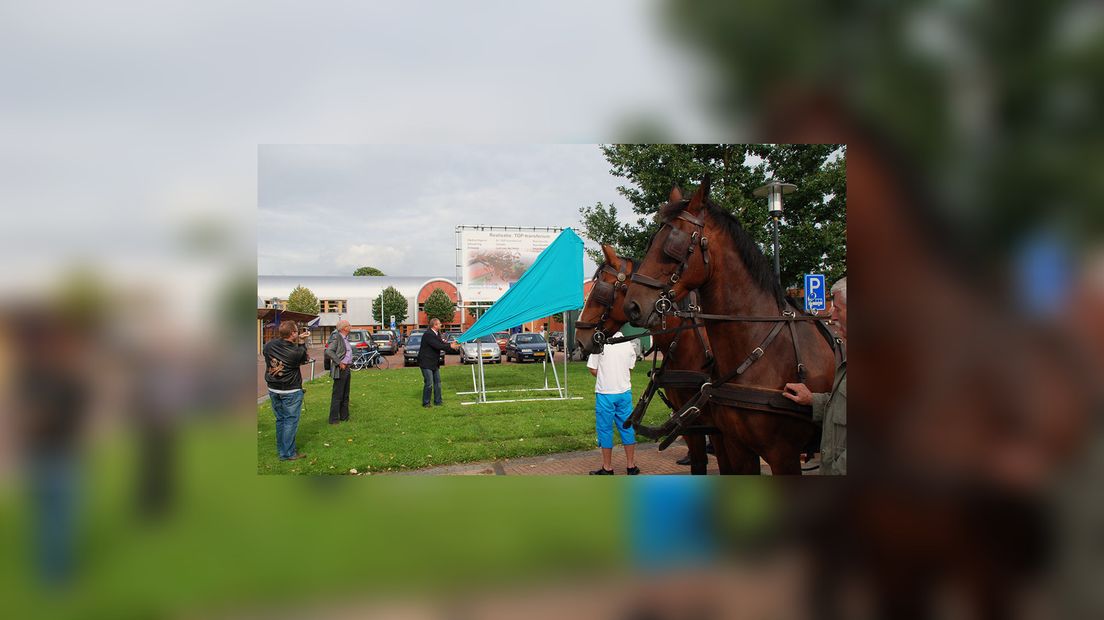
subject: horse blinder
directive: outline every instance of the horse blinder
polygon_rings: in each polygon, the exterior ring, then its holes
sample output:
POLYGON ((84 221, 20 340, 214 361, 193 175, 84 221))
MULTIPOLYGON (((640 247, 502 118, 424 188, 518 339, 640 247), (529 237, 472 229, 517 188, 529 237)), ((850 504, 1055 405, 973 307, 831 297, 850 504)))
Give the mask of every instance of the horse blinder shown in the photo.
POLYGON ((614 285, 610 283, 602 281, 597 281, 594 286, 591 294, 596 302, 603 305, 608 306, 612 304, 614 292, 614 285))
POLYGON ((691 237, 688 233, 673 227, 664 243, 663 250, 664 254, 677 261, 684 261, 689 254, 691 237))

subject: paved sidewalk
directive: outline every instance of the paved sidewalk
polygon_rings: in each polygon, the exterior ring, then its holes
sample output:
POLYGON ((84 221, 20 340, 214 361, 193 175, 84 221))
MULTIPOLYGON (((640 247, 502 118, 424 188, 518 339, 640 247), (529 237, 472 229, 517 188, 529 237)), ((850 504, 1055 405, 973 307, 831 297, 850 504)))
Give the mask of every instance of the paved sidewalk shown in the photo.
MULTIPOLYGON (((392 475, 585 475, 601 466, 601 451, 597 448, 591 450, 486 462, 435 467, 397 473, 392 475)), ((678 465, 675 461, 686 455, 685 445, 676 444, 662 452, 658 451, 658 445, 654 443, 637 444, 636 461, 642 475, 690 475, 690 467, 678 465)), ((625 475, 626 464, 623 448, 615 445, 613 457, 615 475, 625 475)), ((715 457, 709 454, 708 474, 719 474, 715 457)), ((761 460, 761 473, 770 475, 770 468, 761 460)), ((805 471, 805 475, 816 475, 819 470, 805 471)), ((810 467, 818 463, 817 459, 803 466, 810 467)))

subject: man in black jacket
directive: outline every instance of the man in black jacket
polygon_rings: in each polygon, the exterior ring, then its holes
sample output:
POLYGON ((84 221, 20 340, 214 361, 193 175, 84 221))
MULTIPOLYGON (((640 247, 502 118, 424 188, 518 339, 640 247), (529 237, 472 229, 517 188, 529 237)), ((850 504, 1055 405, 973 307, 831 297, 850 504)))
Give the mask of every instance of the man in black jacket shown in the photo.
POLYGON ((423 377, 424 383, 422 401, 425 408, 429 409, 431 390, 434 398, 434 404, 439 406, 443 404, 441 391, 439 367, 440 363, 440 352, 450 349, 457 349, 457 343, 445 343, 439 335, 441 323, 440 319, 432 318, 430 322, 430 329, 423 333, 418 356, 418 361, 423 377))
POLYGON ((302 376, 299 367, 308 361, 309 355, 305 343, 309 337, 309 331, 299 332, 297 324, 293 321, 284 321, 279 326, 279 338, 270 341, 263 346, 263 353, 266 364, 265 378, 276 422, 276 444, 278 455, 281 460, 296 460, 305 456, 297 452, 295 440, 303 402, 302 376))

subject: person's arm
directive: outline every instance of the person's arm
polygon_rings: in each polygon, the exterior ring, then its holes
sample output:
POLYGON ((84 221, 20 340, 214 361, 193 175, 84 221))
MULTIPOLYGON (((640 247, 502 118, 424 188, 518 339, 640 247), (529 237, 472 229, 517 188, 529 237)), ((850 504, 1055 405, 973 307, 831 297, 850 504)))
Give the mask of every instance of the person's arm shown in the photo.
POLYGON ((449 348, 449 347, 439 335, 431 331, 427 331, 423 336, 422 346, 424 346, 428 343, 429 347, 435 351, 443 351, 449 348))
POLYGON ((814 422, 822 422, 830 395, 830 393, 812 393, 804 383, 786 383, 782 395, 799 404, 812 407, 812 418, 814 422))
POLYGON ((339 337, 335 336, 331 336, 330 341, 325 348, 324 355, 331 360, 331 364, 336 364, 340 362, 340 359, 337 354, 337 342, 339 337))
POLYGON ((590 372, 593 376, 597 377, 598 371, 598 367, 600 358, 600 354, 590 354, 587 361, 587 367, 590 372))

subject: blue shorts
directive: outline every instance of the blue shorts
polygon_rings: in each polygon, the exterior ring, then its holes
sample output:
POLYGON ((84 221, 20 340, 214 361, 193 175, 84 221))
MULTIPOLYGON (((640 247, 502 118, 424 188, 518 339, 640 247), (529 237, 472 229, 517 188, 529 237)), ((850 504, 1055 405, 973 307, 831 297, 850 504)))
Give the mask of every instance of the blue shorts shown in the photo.
POLYGON ((632 427, 623 430, 622 426, 632 412, 633 404, 631 390, 618 394, 606 394, 596 393, 596 430, 598 445, 602 448, 613 448, 613 438, 612 427, 617 429, 622 445, 635 445, 635 433, 632 427))

